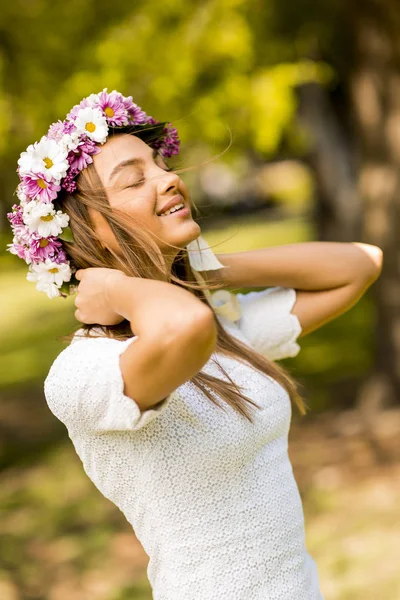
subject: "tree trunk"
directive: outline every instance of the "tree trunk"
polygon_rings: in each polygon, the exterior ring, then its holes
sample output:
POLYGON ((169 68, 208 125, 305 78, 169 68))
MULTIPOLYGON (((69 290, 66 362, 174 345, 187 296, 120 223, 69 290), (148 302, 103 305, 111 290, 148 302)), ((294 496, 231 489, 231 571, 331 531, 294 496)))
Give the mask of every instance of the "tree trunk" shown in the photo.
POLYGON ((361 154, 363 158, 359 174, 359 192, 364 202, 363 239, 381 247, 384 252, 384 264, 382 273, 372 290, 376 299, 377 317, 375 333, 376 347, 374 373, 367 379, 359 393, 359 404, 366 416, 371 417, 376 409, 400 402, 400 282, 399 278, 400 254, 400 180, 399 176, 400 158, 400 49, 398 33, 400 29, 400 5, 396 0, 383 3, 372 0, 361 4, 357 2, 348 5, 350 26, 354 32, 354 58, 351 62, 353 66, 348 79, 353 114, 358 128, 361 154))
POLYGON ((309 83, 301 86, 298 90, 299 103, 298 114, 300 121, 310 138, 311 151, 308 158, 308 162, 315 175, 316 189, 315 219, 318 239, 329 241, 353 241, 361 238, 362 226, 362 204, 358 195, 356 170, 351 146, 345 135, 344 130, 333 108, 327 93, 317 83, 309 83))

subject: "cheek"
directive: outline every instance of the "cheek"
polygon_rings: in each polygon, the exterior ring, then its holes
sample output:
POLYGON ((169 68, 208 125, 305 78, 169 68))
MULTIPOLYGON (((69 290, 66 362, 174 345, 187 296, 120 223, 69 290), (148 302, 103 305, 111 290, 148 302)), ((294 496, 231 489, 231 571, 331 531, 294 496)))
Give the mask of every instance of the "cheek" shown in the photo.
POLYGON ((132 189, 126 192, 126 196, 118 202, 113 202, 113 207, 124 213, 137 218, 147 219, 150 215, 155 214, 157 200, 157 196, 150 190, 142 188, 139 190, 141 191, 132 189))
POLYGON ((121 209, 121 212, 126 215, 133 218, 135 222, 140 223, 153 229, 155 228, 156 219, 159 220, 155 212, 155 205, 150 202, 139 202, 138 200, 130 202, 121 209))

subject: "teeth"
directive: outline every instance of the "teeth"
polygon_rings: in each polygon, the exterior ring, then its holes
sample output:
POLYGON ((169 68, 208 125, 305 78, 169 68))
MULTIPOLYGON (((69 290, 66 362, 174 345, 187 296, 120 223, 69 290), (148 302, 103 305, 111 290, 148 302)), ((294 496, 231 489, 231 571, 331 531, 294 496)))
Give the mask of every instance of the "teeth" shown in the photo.
POLYGON ((167 211, 161 214, 160 216, 166 216, 170 214, 179 210, 185 206, 184 203, 179 203, 167 211))

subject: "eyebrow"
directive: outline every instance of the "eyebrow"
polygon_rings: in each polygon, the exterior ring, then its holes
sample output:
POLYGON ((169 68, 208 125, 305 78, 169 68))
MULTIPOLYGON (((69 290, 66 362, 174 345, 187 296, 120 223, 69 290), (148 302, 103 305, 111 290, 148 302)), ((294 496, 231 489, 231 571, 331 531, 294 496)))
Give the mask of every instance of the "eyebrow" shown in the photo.
MULTIPOLYGON (((127 159, 121 162, 115 166, 111 172, 109 177, 108 182, 109 184, 113 178, 124 168, 130 166, 137 166, 135 165, 143 166, 144 162, 145 162, 143 158, 130 158, 132 159, 127 159)), ((152 155, 153 161, 159 154, 157 150, 153 149, 152 155)))

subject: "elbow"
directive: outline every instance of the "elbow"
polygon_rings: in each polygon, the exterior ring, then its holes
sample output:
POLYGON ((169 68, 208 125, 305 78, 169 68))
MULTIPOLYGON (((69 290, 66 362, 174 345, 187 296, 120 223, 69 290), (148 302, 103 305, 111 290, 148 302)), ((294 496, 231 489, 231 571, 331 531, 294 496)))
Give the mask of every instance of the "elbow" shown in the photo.
POLYGON ((215 350, 217 341, 217 325, 212 309, 199 302, 199 304, 194 311, 186 312, 179 321, 171 322, 168 337, 164 335, 164 342, 167 342, 167 352, 171 352, 171 348, 179 348, 179 352, 186 364, 191 365, 192 373, 198 373, 201 369, 208 361, 215 350))
MULTIPOLYGON (((210 356, 216 347, 217 335, 217 326, 215 317, 211 308, 200 302, 196 302, 196 307, 192 306, 190 310, 178 311, 173 315, 169 315, 168 320, 163 323, 163 339, 166 344, 179 344, 191 349, 194 345, 202 354, 206 355, 209 350, 210 356)), ((159 328, 157 326, 155 335, 157 339, 159 335, 159 328)))
POLYGON ((196 344, 200 345, 204 349, 205 357, 209 358, 215 350, 218 332, 217 325, 214 313, 212 309, 204 305, 200 308, 206 309, 198 312, 200 313, 195 316, 192 326, 192 334, 196 340, 196 344))
POLYGON ((377 246, 370 245, 370 269, 368 275, 368 280, 372 283, 378 279, 382 271, 383 265, 383 253, 382 249, 377 246))
POLYGON ((361 278, 363 282, 370 285, 378 279, 381 273, 383 265, 383 253, 382 249, 374 245, 354 242, 353 245, 363 252, 362 261, 358 265, 357 274, 357 278, 361 278))

